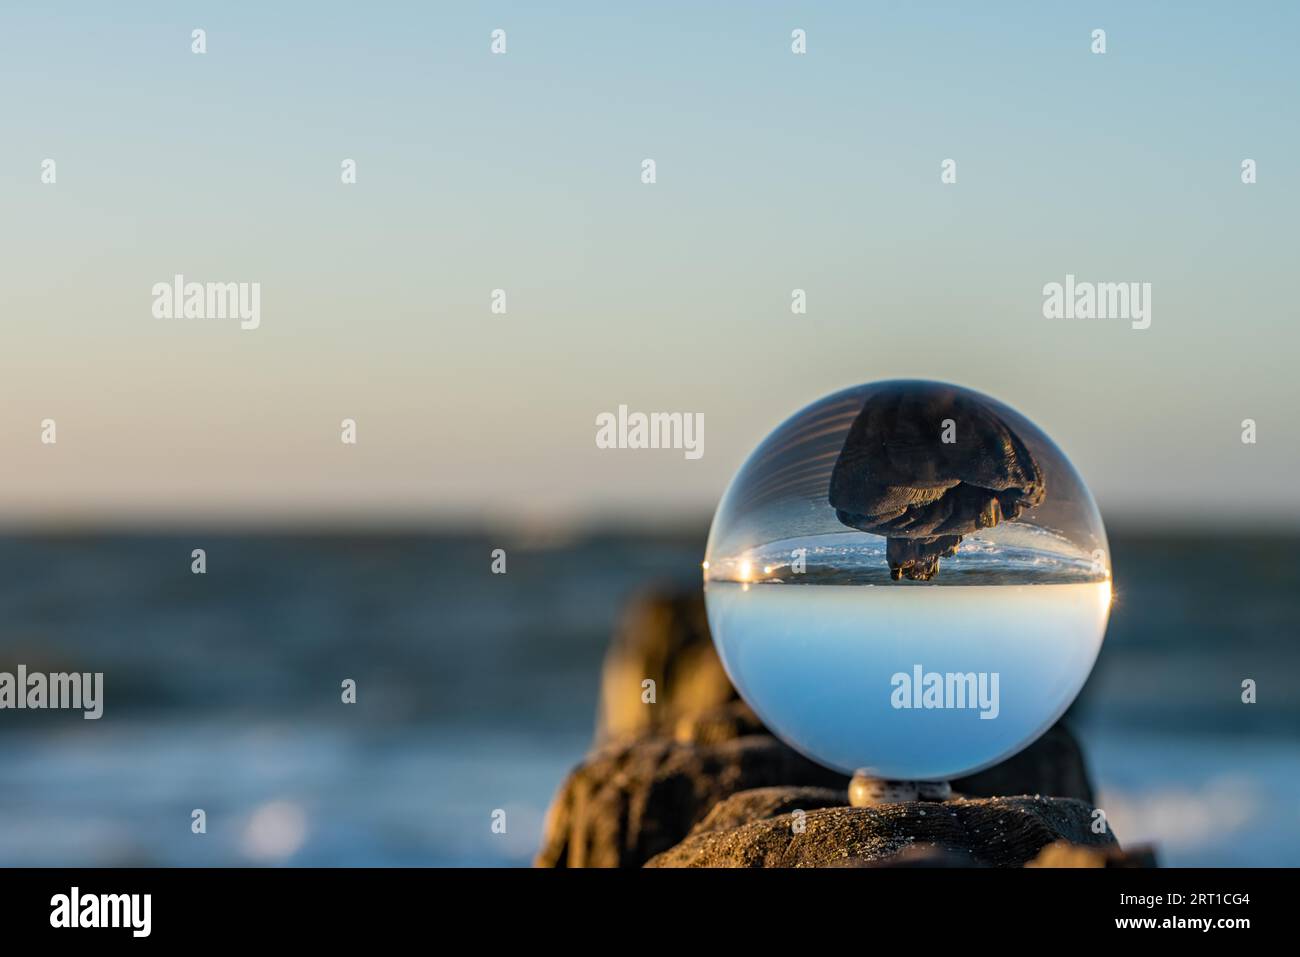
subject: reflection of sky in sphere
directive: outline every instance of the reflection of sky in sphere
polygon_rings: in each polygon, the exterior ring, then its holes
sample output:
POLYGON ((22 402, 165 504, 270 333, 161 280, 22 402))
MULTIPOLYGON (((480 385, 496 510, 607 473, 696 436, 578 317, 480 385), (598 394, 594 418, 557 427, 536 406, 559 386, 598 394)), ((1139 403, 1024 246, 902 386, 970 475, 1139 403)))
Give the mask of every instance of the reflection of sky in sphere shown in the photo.
POLYGON ((820 762, 847 772, 867 767, 879 776, 897 779, 945 779, 970 773, 1013 755, 1044 732, 1060 717, 1081 689, 1099 650, 1111 599, 1108 582, 946 588, 851 585, 797 586, 712 582, 706 587, 710 624, 730 676, 765 724, 790 744, 820 762), (893 708, 894 675, 911 674, 918 665, 926 672, 998 676, 994 716, 981 718, 994 710, 972 700, 959 708, 893 708))

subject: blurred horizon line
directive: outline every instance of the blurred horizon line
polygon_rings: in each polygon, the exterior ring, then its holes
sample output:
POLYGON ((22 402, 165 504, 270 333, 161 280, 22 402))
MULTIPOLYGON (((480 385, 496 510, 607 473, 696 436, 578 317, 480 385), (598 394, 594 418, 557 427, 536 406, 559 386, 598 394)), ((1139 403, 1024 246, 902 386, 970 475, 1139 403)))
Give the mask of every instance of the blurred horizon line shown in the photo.
MULTIPOLYGON (((250 513, 235 515, 216 510, 205 512, 107 515, 97 514, 28 517, 0 516, 0 538, 46 537, 166 536, 196 533, 221 536, 346 538, 351 537, 472 537, 495 536, 508 540, 542 543, 613 537, 668 539, 698 538, 703 542, 710 529, 712 513, 686 511, 635 518, 622 511, 516 516, 512 521, 470 512, 451 512, 420 515, 382 511, 354 511, 347 514, 310 512, 250 513)), ((1207 520, 1190 521, 1181 514, 1116 510, 1102 518, 1108 532, 1130 537, 1164 536, 1189 538, 1216 535, 1257 538, 1300 536, 1300 515, 1271 521, 1260 515, 1223 513, 1207 520)))

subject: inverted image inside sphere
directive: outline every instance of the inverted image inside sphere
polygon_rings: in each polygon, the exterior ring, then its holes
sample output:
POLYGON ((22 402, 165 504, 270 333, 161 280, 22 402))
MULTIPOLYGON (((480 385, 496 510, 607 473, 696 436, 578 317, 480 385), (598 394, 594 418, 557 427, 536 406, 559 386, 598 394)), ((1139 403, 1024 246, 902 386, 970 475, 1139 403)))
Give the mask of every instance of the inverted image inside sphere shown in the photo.
POLYGON ((986 403, 959 389, 938 387, 885 392, 868 399, 852 423, 830 476, 828 499, 842 525, 885 537, 891 577, 927 581, 938 572, 939 558, 954 554, 964 535, 1014 519, 1043 501, 1045 492, 1042 470, 1017 433, 986 403))
POLYGON ((967 773, 1004 759, 1033 741, 1065 711, 1087 678, 1104 634, 1111 599, 1109 554, 1099 513, 1083 481, 1060 449, 1036 425, 1008 406, 968 389, 929 381, 892 381, 850 388, 813 403, 777 427, 741 466, 717 509, 705 557, 705 589, 711 628, 725 667, 742 695, 776 733, 814 759, 846 771, 865 769, 884 777, 939 779, 967 773))

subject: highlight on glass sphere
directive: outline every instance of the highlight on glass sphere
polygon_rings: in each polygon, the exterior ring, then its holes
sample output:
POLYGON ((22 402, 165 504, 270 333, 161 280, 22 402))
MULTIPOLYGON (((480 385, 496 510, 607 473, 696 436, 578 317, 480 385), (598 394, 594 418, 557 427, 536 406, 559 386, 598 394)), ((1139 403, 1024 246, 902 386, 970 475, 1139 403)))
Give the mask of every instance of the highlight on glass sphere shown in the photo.
POLYGON ((1055 723, 1079 693, 1100 650, 1111 604, 1111 560, 1099 511, 1079 474, 1048 436, 1018 412, 977 392, 935 381, 886 381, 843 390, 805 407, 773 431, 748 458, 730 484, 713 519, 704 564, 706 605, 714 641, 733 684, 768 727, 791 746, 824 765, 891 781, 943 781, 978 771, 1021 751, 1055 723))

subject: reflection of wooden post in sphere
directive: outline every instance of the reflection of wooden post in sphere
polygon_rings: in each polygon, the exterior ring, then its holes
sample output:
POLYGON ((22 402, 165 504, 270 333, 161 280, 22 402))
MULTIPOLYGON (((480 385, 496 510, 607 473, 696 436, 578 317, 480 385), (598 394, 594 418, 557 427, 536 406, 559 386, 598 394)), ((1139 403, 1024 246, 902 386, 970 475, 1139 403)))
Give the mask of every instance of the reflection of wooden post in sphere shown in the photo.
POLYGON ((849 787, 849 804, 855 807, 869 807, 884 804, 924 801, 944 801, 951 797, 952 791, 949 782, 890 781, 876 777, 860 769, 852 777, 849 787))

